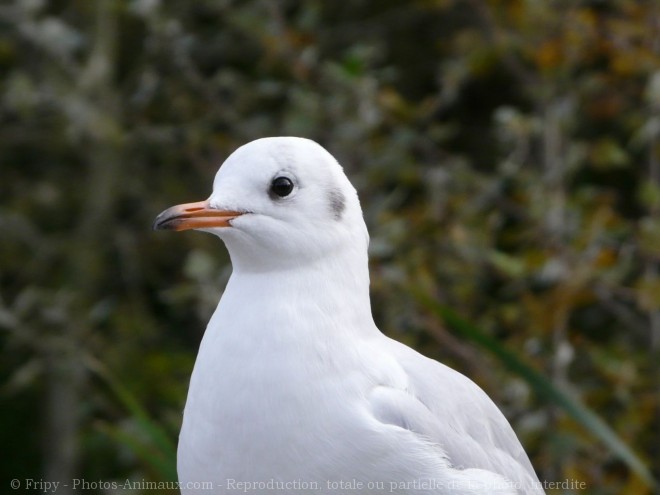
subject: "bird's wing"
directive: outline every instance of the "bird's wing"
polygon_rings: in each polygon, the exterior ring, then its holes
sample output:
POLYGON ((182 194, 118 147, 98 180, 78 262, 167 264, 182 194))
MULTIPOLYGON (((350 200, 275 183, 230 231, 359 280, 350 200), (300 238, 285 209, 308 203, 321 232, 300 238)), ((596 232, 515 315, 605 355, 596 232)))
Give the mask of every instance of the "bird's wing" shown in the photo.
POLYGON ((397 341, 387 339, 386 347, 407 374, 408 389, 380 386, 373 390, 370 399, 374 413, 380 421, 405 428, 439 445, 453 467, 457 469, 477 468, 494 472, 523 487, 521 493, 544 493, 527 455, 507 420, 485 392, 465 376, 438 362, 427 358, 397 341))

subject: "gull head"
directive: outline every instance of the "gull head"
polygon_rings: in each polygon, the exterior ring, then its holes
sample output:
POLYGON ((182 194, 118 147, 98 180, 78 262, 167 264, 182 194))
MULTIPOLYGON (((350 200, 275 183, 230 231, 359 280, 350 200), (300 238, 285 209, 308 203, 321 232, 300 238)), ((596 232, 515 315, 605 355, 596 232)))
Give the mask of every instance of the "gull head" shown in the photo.
POLYGON ((216 175, 211 196, 205 201, 174 206, 162 212, 154 221, 154 229, 179 231, 194 229, 212 233, 221 238, 228 248, 235 270, 262 271, 284 269, 338 256, 366 257, 368 236, 356 191, 333 156, 313 140, 294 137, 274 137, 255 140, 237 149, 222 165, 216 175))

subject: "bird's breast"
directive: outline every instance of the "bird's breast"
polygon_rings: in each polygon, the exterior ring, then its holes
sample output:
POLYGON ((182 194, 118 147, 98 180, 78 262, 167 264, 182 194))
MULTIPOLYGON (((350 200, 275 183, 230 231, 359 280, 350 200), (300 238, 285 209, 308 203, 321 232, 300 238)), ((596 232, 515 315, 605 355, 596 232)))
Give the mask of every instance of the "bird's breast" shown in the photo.
MULTIPOLYGON (((179 444, 179 473, 181 479, 205 480, 223 483, 228 479, 258 479, 311 477, 327 467, 319 464, 321 453, 341 449, 341 439, 346 431, 344 423, 356 423, 349 418, 348 411, 358 409, 370 381, 369 374, 353 372, 355 365, 350 358, 352 352, 337 352, 330 343, 321 341, 313 345, 286 339, 284 335, 250 339, 250 328, 238 331, 220 326, 205 334, 191 379, 179 444), (336 361, 338 355, 345 359, 336 361)), ((269 328, 269 332, 277 332, 277 328, 269 328)))

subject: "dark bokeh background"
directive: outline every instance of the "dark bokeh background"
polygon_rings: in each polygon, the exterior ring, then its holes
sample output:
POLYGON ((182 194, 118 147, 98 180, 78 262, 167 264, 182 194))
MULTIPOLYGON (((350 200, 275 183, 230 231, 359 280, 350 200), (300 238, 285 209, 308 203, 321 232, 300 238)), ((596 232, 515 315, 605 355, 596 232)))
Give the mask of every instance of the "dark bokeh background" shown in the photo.
POLYGON ((511 372, 500 358, 458 336, 414 294, 424 291, 543 374, 547 382, 593 410, 658 478, 660 451, 658 376, 660 357, 660 13, 654 1, 357 0, 348 2, 239 0, 14 0, 0 3, 0 279, 2 492, 10 479, 172 480, 173 450, 192 364, 204 327, 231 271, 221 242, 204 234, 170 235, 150 231, 151 221, 165 206, 207 198, 217 165, 240 144, 262 136, 297 135, 318 140, 339 159, 359 191, 371 235, 372 298, 376 320, 384 332, 467 374, 486 390, 511 420, 542 480, 583 480, 593 494, 644 494, 652 491, 621 453, 599 437, 596 422, 577 423, 558 402, 544 397, 523 373, 511 372))

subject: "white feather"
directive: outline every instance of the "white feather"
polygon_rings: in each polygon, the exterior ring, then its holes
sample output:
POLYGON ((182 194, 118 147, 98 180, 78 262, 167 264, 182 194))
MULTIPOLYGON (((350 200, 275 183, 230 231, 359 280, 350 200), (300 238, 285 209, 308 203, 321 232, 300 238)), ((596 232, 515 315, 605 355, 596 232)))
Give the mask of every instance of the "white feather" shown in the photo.
POLYGON ((245 491, 252 493, 307 493, 492 494, 543 493, 531 465, 508 422, 484 392, 466 377, 384 336, 374 324, 370 309, 367 258, 368 236, 356 192, 335 160, 316 143, 298 138, 269 138, 250 143, 233 154, 219 170, 210 202, 216 208, 251 212, 234 220, 231 227, 207 229, 224 239, 235 269, 203 338, 190 384, 178 452, 178 470, 184 493, 219 493, 245 491), (271 179, 282 172, 294 178, 296 186, 290 198, 274 199, 267 194, 271 179))

